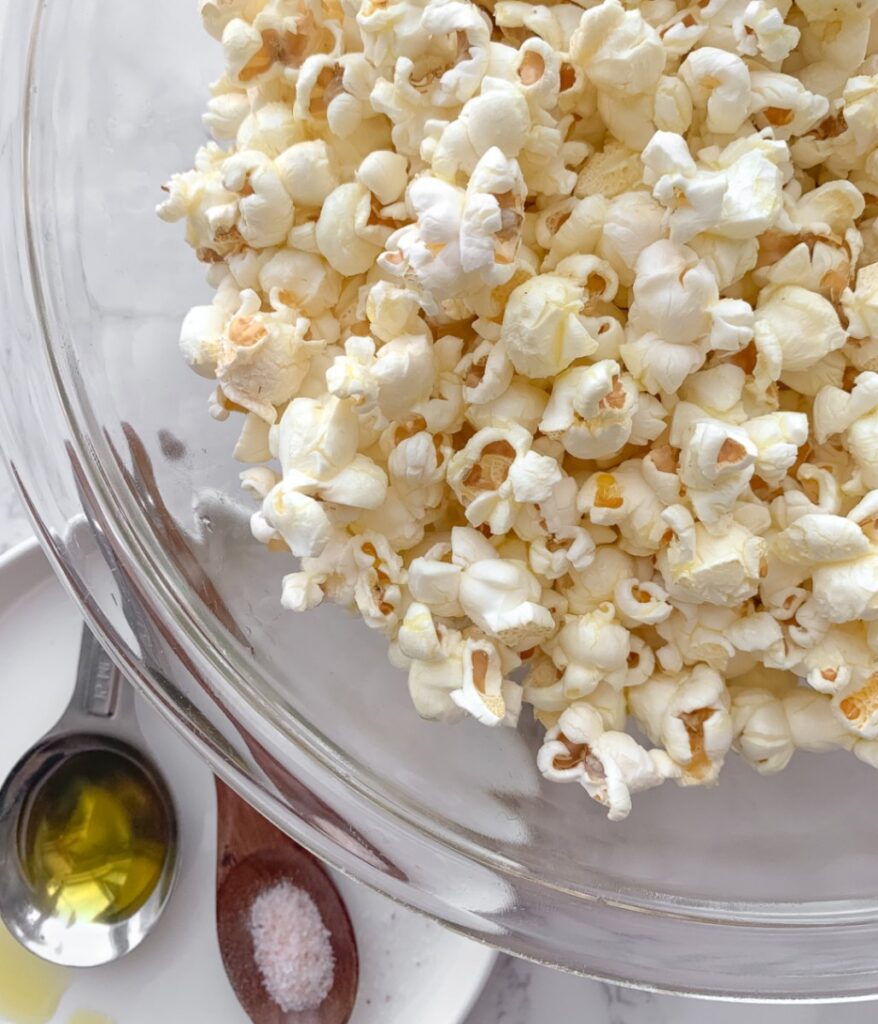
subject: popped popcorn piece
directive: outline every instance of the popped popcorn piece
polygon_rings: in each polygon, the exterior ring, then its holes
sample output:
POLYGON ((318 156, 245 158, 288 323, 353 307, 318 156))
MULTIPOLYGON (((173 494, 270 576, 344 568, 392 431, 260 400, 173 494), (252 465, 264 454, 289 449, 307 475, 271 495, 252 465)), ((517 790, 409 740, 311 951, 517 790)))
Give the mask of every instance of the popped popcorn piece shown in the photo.
POLYGON ((495 557, 478 561, 464 569, 460 578, 458 597, 464 613, 488 635, 514 650, 527 650, 544 642, 555 630, 555 621, 550 611, 540 601, 542 589, 539 582, 524 563, 511 559, 495 557))
POLYGON ((323 139, 314 139, 294 143, 276 158, 275 163, 284 186, 297 207, 319 209, 328 197, 340 184, 332 162, 332 151, 323 139))
POLYGON ((591 265, 579 279, 561 273, 563 262, 550 274, 540 274, 518 286, 509 297, 503 319, 501 338, 515 371, 530 378, 552 377, 560 373, 574 361, 596 353, 600 344, 599 336, 608 319, 600 315, 599 301, 611 301, 618 285, 615 273, 603 260, 586 258, 591 265))
POLYGON ((545 776, 553 781, 579 782, 591 797, 608 808, 608 818, 613 821, 623 820, 631 811, 631 794, 660 785, 665 779, 678 777, 679 770, 664 751, 645 749, 626 733, 605 730, 600 714, 585 702, 576 702, 562 713, 556 726, 548 731, 537 757, 538 766, 545 776))
POLYGON ((681 453, 679 477, 687 489, 687 495, 699 519, 706 524, 713 524, 732 511, 739 497, 748 486, 754 473, 758 450, 744 429, 718 421, 705 418, 694 421, 680 440, 681 453))
POLYGON ((660 79, 665 64, 666 54, 658 33, 637 10, 625 10, 617 0, 605 0, 586 12, 570 42, 570 57, 597 90, 597 104, 599 112, 617 139, 633 148, 640 148, 646 143, 653 129, 651 94, 660 79))
POLYGON ((673 613, 673 607, 669 601, 667 592, 654 582, 630 578, 617 584, 614 590, 614 602, 624 624, 631 628, 637 625, 654 625, 664 621, 673 613))
POLYGON ((755 312, 754 336, 758 344, 768 347, 777 346, 781 370, 808 370, 829 354, 845 344, 846 334, 831 303, 815 292, 793 285, 763 290, 755 312))
POLYGON ((383 470, 368 457, 357 451, 359 430, 356 415, 350 403, 328 396, 325 401, 299 397, 290 402, 270 438, 272 451, 283 467, 283 479, 265 498, 262 515, 268 525, 279 532, 295 555, 310 556, 319 555, 329 539, 330 521, 323 502, 362 509, 377 508, 383 503, 387 492, 387 477, 383 470))
POLYGON ((221 40, 226 25, 234 18, 240 18, 248 22, 252 22, 260 11, 265 7, 267 0, 199 0, 199 11, 205 28, 216 40, 221 40))
POLYGON ((639 463, 635 460, 629 460, 617 468, 592 474, 583 485, 577 500, 578 508, 587 514, 593 525, 617 528, 622 539, 619 546, 636 555, 652 555, 659 549, 667 528, 661 518, 664 508, 660 498, 648 485, 639 463))
POLYGON ((558 668, 562 670, 561 681, 566 695, 571 699, 582 697, 594 690, 598 684, 625 666, 630 652, 629 631, 616 621, 616 609, 611 603, 605 602, 587 614, 569 616, 550 645, 543 645, 558 668))
POLYGON ((214 379, 223 350, 225 334, 229 319, 227 312, 215 305, 193 307, 186 315, 181 326, 179 343, 182 354, 188 365, 200 376, 214 379))
MULTIPOLYGON (((540 428, 547 436, 560 438, 566 451, 580 459, 601 458, 618 452, 628 441, 632 433, 634 415, 638 405, 638 391, 630 377, 623 377, 618 363, 612 360, 605 360, 591 366, 570 369, 556 379, 540 428)), ((661 432, 661 424, 655 435, 661 432)))
POLYGON ((786 767, 793 755, 796 748, 782 699, 768 690, 737 688, 731 690, 733 746, 759 774, 774 774, 786 767))
POLYGON ((829 111, 829 102, 826 97, 811 92, 794 77, 777 72, 753 71, 750 78, 750 111, 758 127, 771 126, 775 138, 786 139, 804 134, 821 122, 829 111))
POLYGON ((553 485, 561 479, 561 471, 555 458, 541 454, 532 447, 533 436, 522 427, 483 428, 469 440, 463 449, 452 456, 448 463, 447 482, 464 508, 467 520, 475 526, 487 525, 494 534, 503 534, 510 530, 522 503, 543 501, 550 496, 553 485))
POLYGON ((620 351, 628 367, 650 392, 675 392, 688 375, 700 368, 711 345, 711 330, 714 322, 713 311, 720 303, 715 277, 692 250, 663 240, 655 243, 642 252, 637 262, 632 304, 626 332, 628 338, 620 351))
POLYGON ((872 264, 860 269, 857 275, 855 289, 847 288, 842 297, 843 307, 848 320, 848 332, 855 338, 878 338, 878 264, 872 264))
POLYGON ((705 126, 708 132, 720 134, 733 134, 740 128, 747 116, 750 99, 751 81, 747 65, 737 55, 709 46, 705 46, 692 51, 680 67, 680 76, 687 87, 697 109, 701 108, 705 114, 705 126))
POLYGON ((241 306, 228 324, 216 362, 215 373, 223 393, 228 400, 254 413, 272 424, 277 417, 277 406, 282 405, 294 396, 308 369, 310 352, 305 337, 310 325, 307 319, 297 316, 295 310, 286 309, 271 313, 261 313, 261 301, 257 293, 248 290, 241 294, 241 306))
POLYGON ((782 10, 761 0, 751 0, 740 15, 733 20, 732 26, 739 54, 743 56, 760 56, 772 63, 783 61, 798 42, 801 33, 795 26, 786 24, 782 10))
POLYGON ((390 228, 382 224, 373 216, 372 195, 366 187, 358 181, 338 185, 325 199, 317 222, 316 241, 321 253, 335 270, 346 276, 354 276, 371 268, 390 234, 390 228))
POLYGON ((483 154, 474 167, 466 190, 427 175, 417 178, 408 190, 407 201, 416 218, 416 223, 400 229, 389 236, 380 264, 387 273, 408 278, 415 284, 427 313, 435 313, 444 303, 458 299, 487 285, 502 285, 509 281, 515 270, 515 260, 520 242, 526 189, 518 164, 504 155, 499 147, 491 147, 483 154))
POLYGON ((521 538, 529 541, 528 560, 531 570, 548 580, 556 580, 570 572, 581 572, 591 564, 595 556, 595 542, 590 532, 579 524, 579 515, 576 505, 577 485, 573 478, 565 476, 553 487, 549 497, 531 507, 529 516, 527 508, 523 509, 515 524, 514 530, 521 538))
POLYGON ((661 515, 672 536, 667 545, 658 555, 657 564, 669 594, 680 601, 732 606, 750 598, 757 592, 760 578, 766 570, 765 559, 768 545, 764 538, 752 534, 745 526, 732 522, 718 535, 711 534, 704 525, 695 522, 690 512, 682 505, 667 508, 661 515))
POLYGON ((663 744, 669 756, 680 768, 680 785, 711 784, 717 781, 724 759, 732 743, 733 730, 728 689, 719 673, 705 665, 697 665, 678 678, 657 677, 630 692, 629 701, 633 713, 651 741, 663 744))
POLYGON ((399 336, 377 349, 369 337, 354 335, 345 343, 345 355, 336 357, 326 376, 327 391, 339 398, 350 398, 362 412, 367 413, 377 405, 383 414, 391 420, 401 419, 427 401, 435 384, 436 366, 432 344, 424 334, 399 336))

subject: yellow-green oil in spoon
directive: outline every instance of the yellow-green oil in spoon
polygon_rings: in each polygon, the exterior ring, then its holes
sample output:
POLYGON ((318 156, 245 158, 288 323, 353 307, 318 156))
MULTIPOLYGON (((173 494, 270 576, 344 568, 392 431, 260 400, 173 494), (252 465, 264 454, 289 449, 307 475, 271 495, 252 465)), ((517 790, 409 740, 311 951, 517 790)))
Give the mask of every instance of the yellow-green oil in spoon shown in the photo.
POLYGON ((115 923, 131 916, 145 904, 158 883, 168 850, 168 817, 145 773, 132 761, 115 752, 101 749, 77 754, 62 763, 37 790, 24 817, 20 839, 23 872, 33 892, 35 905, 48 913, 84 923, 115 923))

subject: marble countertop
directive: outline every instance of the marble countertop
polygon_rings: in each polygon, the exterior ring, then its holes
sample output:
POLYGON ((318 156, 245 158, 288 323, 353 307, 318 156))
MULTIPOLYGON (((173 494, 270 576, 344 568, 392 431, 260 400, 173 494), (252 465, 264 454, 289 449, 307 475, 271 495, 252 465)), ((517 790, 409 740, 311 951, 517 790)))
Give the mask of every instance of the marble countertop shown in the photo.
MULTIPOLYGON (((878 1007, 875 1003, 815 1006, 755 1006, 744 1004, 718 1004, 636 991, 573 976, 502 955, 467 1024, 543 1024, 551 1019, 577 1024, 708 1024, 803 1024, 873 1024, 878 1018, 878 1007)), ((31 536, 32 530, 0 460, 0 553, 31 536)))

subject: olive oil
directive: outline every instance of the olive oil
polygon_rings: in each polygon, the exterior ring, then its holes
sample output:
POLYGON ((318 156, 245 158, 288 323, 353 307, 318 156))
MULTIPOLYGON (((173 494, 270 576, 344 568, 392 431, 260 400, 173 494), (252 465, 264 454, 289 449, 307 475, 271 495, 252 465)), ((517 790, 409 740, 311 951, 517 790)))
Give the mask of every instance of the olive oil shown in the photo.
POLYGON ((45 912, 82 923, 112 924, 132 916, 145 904, 159 880, 168 850, 169 824, 165 808, 144 770, 118 752, 100 749, 77 754, 61 764, 36 791, 25 816, 20 836, 22 867, 37 906, 45 912))
POLYGON ((53 1017, 70 979, 70 970, 45 962, 23 948, 0 924, 0 1019, 19 1024, 44 1024, 53 1017))

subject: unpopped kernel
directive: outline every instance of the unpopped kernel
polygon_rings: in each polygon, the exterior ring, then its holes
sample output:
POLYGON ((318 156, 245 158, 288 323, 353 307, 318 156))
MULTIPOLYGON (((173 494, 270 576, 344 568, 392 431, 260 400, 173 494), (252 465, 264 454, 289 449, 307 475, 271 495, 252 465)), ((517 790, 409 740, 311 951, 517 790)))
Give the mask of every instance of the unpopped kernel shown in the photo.
POLYGON ((878 33, 872 29, 878 1, 622 2, 530 4, 507 0, 200 0, 205 29, 221 43, 224 71, 213 85, 204 122, 215 139, 199 149, 193 170, 171 177, 159 216, 180 222, 216 293, 211 305, 192 308, 181 327, 181 349, 192 370, 214 382, 208 405, 215 418, 241 417, 242 488, 253 500, 252 535, 292 562, 280 596, 286 609, 305 612, 327 599, 350 609, 387 638, 392 664, 405 670, 414 707, 425 718, 515 727, 525 703, 547 731, 536 762, 547 779, 577 783, 616 820, 630 813, 632 795, 672 779, 683 786, 715 784, 731 750, 764 775, 783 769, 797 750, 845 749, 878 765, 878 33))

